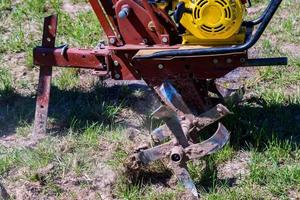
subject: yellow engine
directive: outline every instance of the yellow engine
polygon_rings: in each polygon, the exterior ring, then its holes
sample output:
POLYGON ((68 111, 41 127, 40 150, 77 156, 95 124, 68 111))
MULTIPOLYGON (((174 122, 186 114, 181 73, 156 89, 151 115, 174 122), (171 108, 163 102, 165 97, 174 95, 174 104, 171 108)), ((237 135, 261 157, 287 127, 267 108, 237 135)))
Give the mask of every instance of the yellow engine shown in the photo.
POLYGON ((185 32, 182 36, 183 44, 217 45, 239 44, 244 42, 245 38, 245 30, 241 27, 245 13, 245 6, 242 0, 172 0, 172 6, 175 11, 174 14, 175 21, 185 28, 185 32))

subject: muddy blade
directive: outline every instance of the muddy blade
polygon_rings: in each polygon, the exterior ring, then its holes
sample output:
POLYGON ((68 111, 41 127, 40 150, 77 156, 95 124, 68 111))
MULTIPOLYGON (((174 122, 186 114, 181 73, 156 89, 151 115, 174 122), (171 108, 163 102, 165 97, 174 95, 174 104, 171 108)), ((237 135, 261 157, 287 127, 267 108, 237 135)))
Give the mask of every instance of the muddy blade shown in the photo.
POLYGON ((196 119, 197 122, 196 125, 198 129, 198 131, 200 131, 206 127, 220 120, 224 117, 232 113, 224 106, 225 105, 219 104, 217 105, 208 111, 202 114, 198 117, 196 119))
MULTIPOLYGON (((212 108, 208 111, 195 118, 194 123, 197 129, 197 133, 201 133, 201 129, 202 130, 206 127, 220 120, 224 117, 231 113, 226 107, 221 104, 219 104, 212 108)), ((167 140, 171 138, 172 132, 168 127, 166 124, 165 124, 154 130, 151 134, 152 140, 156 143, 160 143, 167 140)), ((153 117, 160 118, 166 117, 167 115, 171 116, 170 111, 169 109, 168 112, 166 107, 161 107, 155 111, 152 115, 153 117)))
POLYGON ((189 159, 195 159, 203 157, 214 153, 223 148, 229 140, 230 136, 230 135, 229 131, 225 128, 225 126, 220 123, 218 129, 212 137, 205 141, 201 143, 192 145, 185 149, 185 151, 189 159))
POLYGON ((198 194, 197 189, 189 173, 185 167, 177 166, 173 166, 171 167, 172 169, 174 174, 178 180, 190 194, 192 194, 194 198, 192 199, 198 199, 199 195, 198 194))
POLYGON ((188 133, 188 129, 183 129, 182 120, 180 120, 175 112, 170 108, 166 105, 167 106, 162 106, 153 113, 152 116, 163 120, 165 121, 167 127, 172 133, 175 137, 178 143, 185 148, 185 147, 189 146, 187 135, 188 133))

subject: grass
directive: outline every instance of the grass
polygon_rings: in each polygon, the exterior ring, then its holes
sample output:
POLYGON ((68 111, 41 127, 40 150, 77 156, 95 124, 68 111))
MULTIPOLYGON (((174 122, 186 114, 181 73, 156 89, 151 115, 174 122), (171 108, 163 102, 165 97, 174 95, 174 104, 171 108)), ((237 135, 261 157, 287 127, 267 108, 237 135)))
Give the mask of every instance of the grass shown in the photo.
MULTIPOLYGON (((41 186, 36 189, 39 197, 63 199, 78 199, 85 189, 92 193, 100 189, 91 180, 97 181, 101 175, 97 175, 100 166, 105 165, 117 173, 117 182, 113 185, 112 189, 115 199, 177 199, 182 190, 180 186, 172 189, 156 183, 157 179, 164 179, 169 172, 159 163, 146 173, 138 176, 136 181, 130 180, 123 174, 122 165, 131 152, 129 147, 133 145, 124 134, 126 130, 116 122, 119 113, 125 108, 129 108, 132 101, 141 99, 140 91, 133 91, 126 87, 107 88, 94 79, 90 79, 77 70, 55 69, 52 91, 49 125, 50 134, 35 148, 24 147, 23 142, 7 147, 0 143, 0 173, 5 183, 17 188, 18 184, 37 183, 41 186), (76 180, 70 189, 65 187, 63 182, 71 178, 76 180)), ((264 57, 288 56, 290 61, 287 67, 271 67, 261 68, 255 82, 247 84, 247 89, 254 97, 230 108, 235 114, 226 118, 224 123, 232 133, 233 137, 228 145, 221 151, 206 158, 202 162, 189 163, 189 169, 199 191, 204 199, 298 199, 300 192, 300 158, 299 139, 300 81, 300 59, 299 55, 300 41, 299 15, 300 3, 295 0, 286 0, 273 20, 267 31, 256 47, 255 52, 264 57), (247 173, 237 181, 220 177, 218 167, 230 163, 239 158, 241 152, 250 160, 246 167, 247 173)), ((101 40, 102 33, 95 15, 90 11, 81 11, 75 14, 69 14, 61 9, 63 0, 25 0, 20 3, 8 0, 0 0, 0 74, 0 135, 14 135, 19 141, 24 141, 31 133, 34 111, 35 79, 27 75, 17 79, 21 67, 28 74, 32 73, 37 76, 35 68, 32 63, 32 48, 40 44, 43 17, 55 13, 59 14, 58 40, 57 45, 66 44, 77 47, 94 47, 101 40), (24 53, 24 60, 20 65, 10 61, 16 56, 24 53)), ((261 6, 267 1, 253 1, 254 6, 261 6)), ((85 3, 85 0, 75 0, 71 3, 85 3)))
POLYGON ((10 96, 13 92, 14 88, 13 87, 13 78, 11 74, 7 68, 0 68, 0 98, 4 98, 10 96))

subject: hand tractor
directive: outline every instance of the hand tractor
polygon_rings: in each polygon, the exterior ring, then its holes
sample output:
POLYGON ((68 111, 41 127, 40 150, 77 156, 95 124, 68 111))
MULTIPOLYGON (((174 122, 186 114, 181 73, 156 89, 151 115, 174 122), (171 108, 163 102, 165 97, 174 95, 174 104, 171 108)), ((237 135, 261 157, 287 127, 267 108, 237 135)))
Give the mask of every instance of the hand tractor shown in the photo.
POLYGON ((239 67, 287 65, 287 58, 248 58, 248 50, 258 41, 280 5, 282 0, 271 0, 265 10, 260 17, 252 21, 245 20, 248 5, 252 3, 248 0, 89 0, 92 7, 107 37, 107 41, 100 41, 98 46, 91 49, 71 48, 67 45, 55 47, 58 18, 55 14, 45 18, 43 32, 42 45, 34 49, 34 64, 40 67, 40 71, 35 113, 34 134, 38 135, 46 133, 46 125, 48 113, 52 68, 57 67, 91 69, 100 77, 117 80, 143 80, 156 93, 162 104, 152 115, 156 118, 163 120, 164 124, 152 132, 151 137, 157 146, 140 149, 129 158, 131 167, 135 169, 148 165, 157 160, 167 160, 169 167, 177 179, 193 197, 200 197, 187 169, 187 162, 196 159, 215 153, 227 143, 230 137, 229 131, 220 122, 217 131, 207 140, 200 143, 198 139, 204 128, 218 121, 231 112, 221 103, 225 93, 215 80, 225 75, 239 67), (218 96, 219 102, 212 97, 218 96))

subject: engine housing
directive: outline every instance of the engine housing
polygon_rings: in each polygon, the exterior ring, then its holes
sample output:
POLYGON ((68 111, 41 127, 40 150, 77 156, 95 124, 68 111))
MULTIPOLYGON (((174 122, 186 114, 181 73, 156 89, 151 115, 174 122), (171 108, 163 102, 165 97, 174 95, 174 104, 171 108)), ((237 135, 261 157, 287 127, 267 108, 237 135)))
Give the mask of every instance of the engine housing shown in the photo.
POLYGON ((245 11, 245 7, 241 0, 180 0, 179 3, 184 3, 185 10, 182 15, 180 20, 180 24, 186 29, 186 33, 182 35, 183 40, 183 44, 191 44, 214 45, 237 44, 243 43, 245 38, 245 30, 241 26, 244 17, 245 11))

